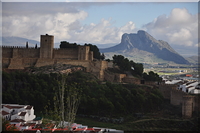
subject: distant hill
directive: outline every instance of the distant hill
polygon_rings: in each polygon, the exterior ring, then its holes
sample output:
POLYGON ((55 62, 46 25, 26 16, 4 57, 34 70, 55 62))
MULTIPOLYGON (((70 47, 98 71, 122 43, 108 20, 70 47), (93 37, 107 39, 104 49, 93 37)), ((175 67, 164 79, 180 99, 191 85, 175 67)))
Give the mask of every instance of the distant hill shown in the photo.
POLYGON ((132 59, 137 62, 173 62, 179 64, 189 64, 189 62, 175 51, 167 42, 161 40, 157 40, 151 36, 151 35, 144 31, 140 30, 135 34, 135 33, 128 34, 126 33, 122 35, 121 42, 120 44, 113 46, 108 48, 100 49, 100 52, 104 53, 107 57, 113 56, 115 54, 121 54, 127 57, 132 59))
POLYGON ((193 56, 189 57, 186 57, 186 58, 190 63, 194 63, 194 64, 198 63, 198 56, 193 56))
POLYGON ((28 42, 28 45, 31 47, 35 47, 36 43, 38 47, 39 45, 40 47, 40 42, 33 40, 28 39, 19 37, 2 37, 2 45, 11 46, 26 46, 26 42, 28 42))

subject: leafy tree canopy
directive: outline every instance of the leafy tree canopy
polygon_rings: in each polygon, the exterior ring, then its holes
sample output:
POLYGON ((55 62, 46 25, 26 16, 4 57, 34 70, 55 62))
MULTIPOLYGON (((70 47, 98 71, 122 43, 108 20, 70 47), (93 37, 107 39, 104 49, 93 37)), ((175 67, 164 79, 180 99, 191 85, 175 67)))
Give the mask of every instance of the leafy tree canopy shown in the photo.
POLYGON ((150 71, 150 73, 149 71, 147 75, 147 73, 143 73, 143 78, 148 81, 162 81, 162 80, 161 76, 160 78, 158 74, 153 72, 154 71, 150 71))
POLYGON ((70 43, 66 41, 62 41, 60 44, 60 48, 77 48, 78 45, 75 43, 70 43))

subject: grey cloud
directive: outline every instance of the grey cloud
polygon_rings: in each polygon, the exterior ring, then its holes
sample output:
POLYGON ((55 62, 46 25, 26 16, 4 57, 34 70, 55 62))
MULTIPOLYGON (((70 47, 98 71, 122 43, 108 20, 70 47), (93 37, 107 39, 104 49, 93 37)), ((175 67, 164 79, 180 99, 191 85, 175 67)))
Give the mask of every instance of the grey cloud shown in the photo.
POLYGON ((3 2, 2 4, 3 16, 24 15, 41 14, 39 15, 48 14, 55 14, 59 12, 62 13, 75 13, 79 12, 73 5, 73 3, 59 2, 3 2))

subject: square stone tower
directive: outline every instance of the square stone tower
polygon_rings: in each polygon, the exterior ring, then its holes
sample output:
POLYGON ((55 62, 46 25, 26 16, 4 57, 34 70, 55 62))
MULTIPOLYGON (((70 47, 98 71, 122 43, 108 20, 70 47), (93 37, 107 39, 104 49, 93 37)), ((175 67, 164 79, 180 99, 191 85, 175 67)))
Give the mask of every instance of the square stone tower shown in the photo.
POLYGON ((45 58, 52 59, 53 58, 53 54, 54 40, 54 36, 46 34, 47 35, 41 35, 40 40, 40 58, 45 58))
POLYGON ((89 57, 90 47, 88 46, 79 46, 78 49, 78 60, 89 60, 90 58, 89 57))

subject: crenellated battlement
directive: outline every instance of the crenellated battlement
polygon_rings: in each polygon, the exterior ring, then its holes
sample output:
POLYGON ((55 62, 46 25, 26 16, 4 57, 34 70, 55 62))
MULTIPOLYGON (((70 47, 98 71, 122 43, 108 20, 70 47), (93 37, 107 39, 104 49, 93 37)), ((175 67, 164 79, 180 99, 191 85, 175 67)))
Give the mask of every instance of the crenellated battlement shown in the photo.
MULTIPOLYGON (((90 51, 90 46, 82 46, 78 45, 77 47, 69 48, 54 48, 54 36, 46 34, 47 35, 41 35, 40 38, 40 47, 30 47, 28 46, 28 42, 26 42, 26 46, 9 46, 1 45, 0 48, 2 48, 2 68, 13 69, 23 69, 27 67, 33 67, 33 66, 37 67, 55 64, 59 62, 67 64, 80 65, 86 67, 86 71, 88 71, 88 72, 92 70, 94 71, 92 67, 93 66, 89 65, 92 60, 93 62, 93 53, 94 52, 90 51)), ((95 72, 99 74, 102 80, 105 78, 101 75, 103 75, 104 69, 104 65, 107 69, 107 65, 102 62, 101 62, 97 65, 100 69, 101 70, 96 70, 95 72)))
POLYGON ((1 48, 5 48, 16 49, 35 49, 35 47, 30 47, 26 48, 25 46, 10 46, 0 45, 1 48))

